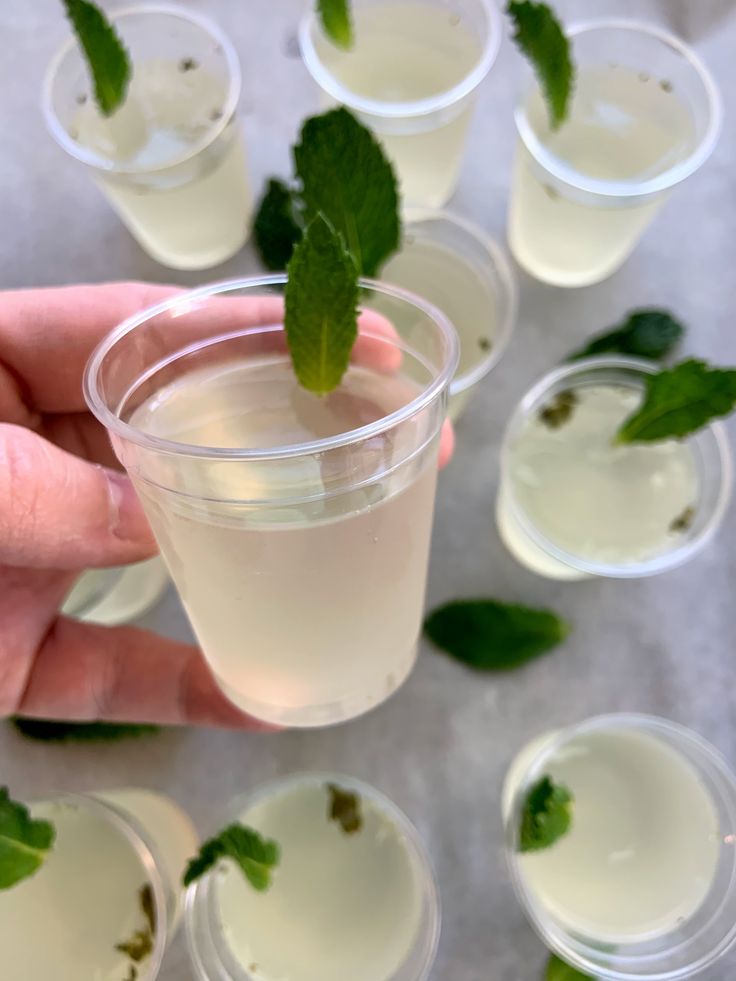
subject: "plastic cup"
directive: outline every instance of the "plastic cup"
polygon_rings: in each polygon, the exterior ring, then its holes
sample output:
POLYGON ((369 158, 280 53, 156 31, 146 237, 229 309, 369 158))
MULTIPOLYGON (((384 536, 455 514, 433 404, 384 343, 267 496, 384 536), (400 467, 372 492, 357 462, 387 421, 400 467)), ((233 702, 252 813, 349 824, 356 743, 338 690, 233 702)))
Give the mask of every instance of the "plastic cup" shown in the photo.
MULTIPOLYGON (((672 981, 697 975, 720 958, 736 941, 736 856, 733 831, 736 826, 736 775, 716 749, 692 731, 664 719, 636 714, 614 714, 596 717, 543 736, 524 748, 511 766, 504 786, 503 815, 506 827, 506 857, 516 895, 534 929, 556 954, 579 971, 603 981, 672 981), (532 855, 518 851, 521 814, 528 791, 545 775, 564 782, 564 767, 584 753, 591 767, 596 765, 596 746, 609 737, 643 739, 659 753, 662 761, 674 761, 680 778, 693 783, 700 804, 707 800, 707 810, 717 829, 708 853, 707 872, 702 881, 693 873, 693 889, 702 890, 702 898, 680 916, 670 929, 663 925, 648 936, 612 939, 610 935, 596 936, 593 929, 575 929, 536 884, 532 855)), ((611 809, 612 814, 631 788, 617 795, 615 778, 597 801, 573 801, 572 823, 566 848, 571 861, 576 818, 582 823, 589 819, 595 807, 611 809)), ((699 849, 701 825, 690 824, 679 809, 672 813, 681 847, 699 849)), ((584 865, 575 865, 566 886, 579 881, 582 896, 586 890, 584 865)), ((583 920, 597 913, 598 900, 589 898, 578 911, 583 920)), ((641 781, 640 758, 634 752, 629 759, 632 778, 641 781)), ((668 827, 661 827, 659 836, 652 833, 652 847, 670 840, 668 827)), ((616 876, 616 862, 626 861, 626 855, 613 855, 610 860, 611 876, 616 876)), ((653 885, 644 870, 641 888, 645 895, 653 885)), ((626 781, 622 758, 618 758, 618 779, 626 781)), ((576 795, 572 779, 565 784, 576 795)), ((656 815, 660 821, 666 805, 656 815)), ((632 904, 640 897, 632 894, 632 904)), ((610 887, 620 889, 618 881, 610 887)), ((587 841, 576 847, 587 847, 587 841)))
POLYGON ((625 261, 673 188, 700 168, 714 149, 721 129, 722 105, 716 83, 696 54, 681 41, 657 27, 626 20, 584 22, 569 29, 576 70, 576 86, 568 120, 554 133, 550 128, 546 110, 535 83, 529 85, 515 115, 519 136, 517 158, 510 202, 508 233, 510 249, 521 266, 534 277, 557 286, 576 287, 592 284, 609 276, 625 261), (623 73, 625 85, 640 85, 641 95, 630 99, 629 117, 613 101, 611 91, 623 73), (606 153, 594 152, 596 146, 606 146, 606 153))
POLYGON ((497 6, 489 0, 457 0, 450 9, 440 0, 423 0, 401 5, 379 0, 357 0, 352 5, 355 22, 355 44, 353 50, 343 53, 324 35, 311 3, 300 25, 300 46, 306 67, 323 92, 326 102, 345 105, 380 138, 397 171, 405 204, 438 208, 446 203, 456 187, 477 89, 495 62, 503 32, 502 20, 497 6), (446 71, 452 82, 445 88, 439 80, 438 71, 446 71), (377 60, 383 56, 387 63, 384 67, 377 60))
MULTIPOLYGON (((441 919, 439 895, 430 859, 416 829, 394 803, 374 788, 351 777, 328 773, 298 773, 259 787, 250 793, 240 797, 230 806, 227 820, 249 823, 249 813, 274 796, 307 784, 336 784, 342 789, 355 792, 386 818, 398 833, 405 859, 410 863, 420 906, 418 911, 406 909, 403 918, 417 914, 418 923, 416 933, 403 961, 389 977, 381 975, 380 981, 425 981, 429 978, 439 942, 441 919)), ((259 981, 259 972, 238 958, 227 938, 228 923, 224 922, 220 899, 220 880, 216 871, 196 881, 187 891, 185 921, 188 945, 197 981, 259 981)), ((282 842, 281 862, 284 866, 288 860, 288 842, 282 842)), ((343 977, 355 977, 356 973, 348 963, 343 977)), ((268 830, 266 826, 257 829, 268 838, 268 830)), ((315 882, 317 900, 321 883, 315 882)), ((379 839, 377 848, 383 847, 379 839)))
POLYGON ((209 19, 179 6, 158 4, 124 8, 111 17, 130 54, 134 73, 125 103, 106 121, 93 104, 88 69, 76 40, 70 39, 50 64, 43 91, 43 111, 50 134, 69 155, 84 164, 127 228, 153 259, 176 269, 203 269, 221 263, 239 251, 249 235, 252 202, 236 111, 241 87, 239 60, 228 38, 209 19))
POLYGON ((400 251, 388 261, 381 272, 381 279, 395 284, 423 297, 445 313, 456 329, 460 345, 459 365, 450 387, 449 417, 455 421, 460 418, 477 386, 496 367, 503 356, 515 327, 518 303, 518 289, 515 277, 503 250, 478 227, 450 212, 411 208, 405 215, 404 238, 400 251))
POLYGON ((134 620, 149 610, 158 602, 169 581, 165 566, 158 555, 150 559, 127 566, 87 570, 81 575, 66 598, 62 607, 62 613, 80 620, 106 625, 117 625, 134 620))
POLYGON ((84 390, 92 412, 108 427, 116 453, 135 484, 172 577, 212 671, 226 695, 245 712, 272 724, 305 727, 342 722, 379 704, 401 685, 413 666, 421 627, 436 479, 436 461, 448 387, 457 363, 457 339, 451 324, 436 308, 396 287, 364 281, 361 288, 362 330, 353 353, 363 395, 357 399, 343 386, 324 402, 298 388, 289 363, 282 323, 284 274, 218 284, 179 296, 126 321, 101 343, 88 364, 84 390), (206 446, 201 435, 189 442, 156 432, 162 399, 175 406, 183 385, 187 401, 176 426, 209 425, 219 408, 219 395, 190 382, 194 371, 222 380, 230 371, 245 372, 243 385, 229 388, 223 397, 246 398, 222 417, 225 431, 229 419, 258 420, 247 437, 218 430, 206 446), (303 413, 345 413, 345 432, 330 419, 331 435, 298 442, 288 435, 299 420, 288 407, 298 403, 303 413))
MULTIPOLYGON (((626 561, 604 561, 587 554, 575 554, 543 532, 522 504, 512 478, 514 449, 529 419, 550 403, 561 392, 571 392, 598 385, 643 389, 645 376, 660 370, 658 365, 644 360, 612 356, 603 356, 578 361, 556 368, 533 386, 521 400, 507 426, 501 451, 501 472, 496 511, 498 529, 504 544, 519 562, 531 571, 550 579, 573 580, 596 576, 619 578, 643 577, 668 571, 691 559, 711 540, 721 523, 730 500, 732 484, 732 459, 726 431, 722 424, 715 422, 686 438, 697 474, 698 498, 693 504, 693 518, 671 543, 655 554, 626 561)), ((601 522, 606 523, 606 516, 601 512, 601 522)))

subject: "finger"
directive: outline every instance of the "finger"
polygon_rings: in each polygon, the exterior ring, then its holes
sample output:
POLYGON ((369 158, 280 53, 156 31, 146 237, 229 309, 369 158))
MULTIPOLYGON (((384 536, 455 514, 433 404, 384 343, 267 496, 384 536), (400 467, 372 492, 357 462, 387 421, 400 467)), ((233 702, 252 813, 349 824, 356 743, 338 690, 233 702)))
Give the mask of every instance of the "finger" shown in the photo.
POLYGON ((243 714, 228 701, 218 688, 201 654, 197 649, 133 627, 101 627, 60 617, 44 640, 34 659, 23 694, 14 710, 18 714, 40 718, 82 721, 101 720, 180 725, 208 725, 246 729, 268 729, 272 728, 243 714))
POLYGON ((107 468, 87 462, 57 447, 25 428, 11 425, 0 425, 0 540, 0 561, 7 565, 42 568, 75 569, 128 563, 155 553, 156 545, 136 494, 127 478, 107 468))
POLYGON ((450 420, 445 420, 442 426, 440 434, 439 461, 439 465, 440 469, 446 466, 450 461, 454 452, 455 444, 455 438, 454 429, 450 420))

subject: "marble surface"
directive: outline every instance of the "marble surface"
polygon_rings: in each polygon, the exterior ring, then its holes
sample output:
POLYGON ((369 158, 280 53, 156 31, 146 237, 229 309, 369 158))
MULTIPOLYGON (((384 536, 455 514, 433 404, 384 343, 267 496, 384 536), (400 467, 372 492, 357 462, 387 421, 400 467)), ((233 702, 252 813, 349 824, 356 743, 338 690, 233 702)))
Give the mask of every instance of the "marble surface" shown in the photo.
MULTIPOLYGON (((214 829, 230 796, 260 781, 301 768, 335 769, 353 773, 387 792, 413 818, 433 855, 443 899, 444 928, 433 979, 437 981, 531 981, 540 977, 545 953, 515 902, 502 859, 498 788, 513 752, 539 731, 599 712, 624 709, 658 713, 695 727, 736 763, 736 547, 736 510, 732 509, 716 541, 688 566, 654 579, 558 584, 539 579, 517 565, 500 544, 493 520, 500 436, 513 405, 532 381, 589 334, 614 322, 636 304, 666 305, 691 326, 685 350, 725 363, 735 363, 736 107, 736 3, 707 0, 596 0, 595 15, 612 12, 657 21, 685 35, 708 62, 726 94, 726 128, 709 164, 675 194, 626 265, 605 284, 569 292, 538 284, 520 273, 521 303, 517 331, 505 358, 484 384, 459 427, 457 456, 441 479, 427 604, 461 596, 485 595, 553 607, 573 621, 575 631, 562 649, 513 674, 480 678, 427 648, 407 685, 388 704, 364 718, 333 730, 256 735, 211 731, 173 731, 148 741, 100 747, 56 747, 26 742, 5 727, 0 733, 0 779, 20 795, 136 784, 161 790, 185 805, 203 832, 214 829)), ((134 278, 190 284, 252 272, 258 267, 250 249, 208 274, 174 274, 144 256, 89 181, 46 135, 37 102, 44 69, 66 30, 58 0, 2 5, 3 56, 0 62, 3 132, 0 148, 0 284, 3 288, 134 278)), ((317 94, 296 53, 294 34, 302 0, 190 0, 188 6, 216 17, 233 38, 242 58, 245 80, 241 111, 255 187, 269 174, 287 172, 289 146, 301 119, 318 107, 317 94)), ((502 240, 514 139, 511 112, 520 63, 508 42, 481 93, 454 208, 502 240)), ((170 594, 143 623, 181 638, 190 634, 176 599, 170 594)), ((161 981, 188 981, 192 977, 181 937, 168 954, 161 981)), ((559 9, 568 19, 592 15, 587 0, 560 0, 559 9)), ((713 981, 736 975, 736 952, 704 976, 713 981)))

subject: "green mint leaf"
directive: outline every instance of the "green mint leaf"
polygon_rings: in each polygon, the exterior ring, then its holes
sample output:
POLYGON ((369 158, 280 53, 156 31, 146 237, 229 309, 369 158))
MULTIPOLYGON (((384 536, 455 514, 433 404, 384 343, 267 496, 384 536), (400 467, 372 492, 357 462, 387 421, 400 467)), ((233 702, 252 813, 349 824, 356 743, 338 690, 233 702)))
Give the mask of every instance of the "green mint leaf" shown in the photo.
POLYGON ((135 931, 132 936, 128 940, 115 945, 116 950, 124 954, 137 964, 150 955, 153 949, 153 938, 147 929, 135 931))
POLYGON ((55 840, 55 829, 50 822, 43 820, 33 820, 27 808, 22 804, 10 799, 7 787, 0 787, 0 890, 7 889, 26 878, 31 876, 40 868, 55 840))
POLYGON ((110 116, 121 106, 126 96, 132 70, 127 52, 115 30, 102 11, 93 3, 88 0, 63 0, 67 13, 85 56, 92 76, 96 102, 101 113, 105 116, 110 116))
POLYGON ((320 212, 341 235, 362 276, 375 276, 384 261, 399 247, 401 235, 397 181, 392 167, 375 137, 346 108, 339 108, 307 120, 302 129, 299 143, 293 149, 296 172, 301 182, 306 221, 311 222, 320 212))
POLYGON ((280 863, 280 849, 275 841, 264 838, 254 829, 238 824, 232 824, 223 829, 218 835, 208 840, 201 846, 199 854, 189 862, 183 878, 184 886, 188 886, 207 872, 221 860, 229 857, 239 866, 245 877, 257 891, 265 891, 270 887, 272 870, 280 863))
POLYGON ((573 797, 569 789, 562 785, 555 785, 549 776, 544 775, 528 792, 522 809, 520 828, 519 851, 523 853, 545 849, 552 845, 569 831, 572 819, 572 811, 573 797))
POLYGON ((352 48, 354 41, 354 35, 349 0, 317 0, 317 9, 323 29, 329 38, 338 46, 346 50, 352 48))
POLYGON ((573 89, 575 71, 571 56, 569 42, 554 12, 548 5, 527 0, 510 0, 506 12, 512 20, 515 28, 514 41, 533 66, 548 105, 551 129, 556 130, 566 118, 573 89))
POLYGON ((160 727, 152 725, 93 722, 88 723, 64 722, 17 717, 10 720, 18 732, 27 738, 38 741, 57 742, 112 742, 129 738, 139 738, 160 733, 160 727))
POLYGON ((579 401, 578 395, 572 390, 564 390, 557 393, 552 400, 539 411, 539 420, 550 429, 555 430, 570 421, 579 401))
POLYGON ((327 788, 330 798, 328 813, 329 819, 338 823, 345 834, 353 834, 361 830, 363 823, 363 818, 361 812, 361 799, 357 793, 345 790, 334 784, 328 784, 327 788))
POLYGON ((297 211, 294 192, 283 182, 273 178, 268 181, 267 188, 257 211, 254 223, 254 232, 255 242, 262 261, 266 268, 279 271, 285 269, 293 253, 294 248, 302 236, 302 229, 296 218, 297 211))
POLYGON ((595 981, 592 977, 580 972, 563 961, 555 955, 551 954, 547 964, 545 976, 545 981, 595 981))
POLYGON ((484 671, 509 670, 526 663, 561 643, 569 634, 570 626, 553 612, 488 599, 453 601, 432 612, 425 622, 425 633, 434 644, 458 660, 473 668, 484 671))
POLYGON ((640 408, 624 421, 615 438, 615 443, 647 442, 684 437, 702 428, 714 418, 729 415, 736 403, 736 369, 711 368, 705 361, 689 359, 656 374, 645 376, 645 397, 640 408))
POLYGON ((285 331, 295 373, 303 387, 319 395, 327 394, 338 386, 348 366, 353 345, 357 336, 358 276, 352 257, 345 249, 341 237, 322 216, 318 215, 309 225, 301 242, 297 245, 288 266, 288 280, 285 292, 285 331))
POLYGON ((685 327, 667 311, 654 308, 633 310, 619 325, 593 338, 588 344, 572 353, 567 360, 571 361, 606 353, 617 353, 654 360, 661 360, 668 356, 685 334, 685 327))

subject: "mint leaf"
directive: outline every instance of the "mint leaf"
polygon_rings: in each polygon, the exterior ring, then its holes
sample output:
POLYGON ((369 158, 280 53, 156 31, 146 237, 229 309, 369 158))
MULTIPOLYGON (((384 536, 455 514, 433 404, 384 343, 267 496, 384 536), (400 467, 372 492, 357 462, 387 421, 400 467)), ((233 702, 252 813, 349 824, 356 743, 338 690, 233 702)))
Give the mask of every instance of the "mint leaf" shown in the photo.
POLYGON ((545 976, 545 981, 595 981, 592 977, 581 972, 567 964, 554 954, 551 954, 547 965, 545 976))
POLYGON ((261 201, 254 222, 254 237, 262 262, 268 269, 275 270, 285 269, 293 253, 294 248, 302 236, 302 229, 296 218, 297 208, 294 192, 282 181, 273 178, 268 181, 267 189, 261 201))
POLYGON ((88 0, 63 0, 67 14, 84 53, 93 79, 95 98, 100 111, 105 116, 111 116, 124 101, 132 72, 128 54, 114 28, 100 9, 88 0))
POLYGON ((571 361, 606 353, 616 353, 656 360, 664 359, 680 341, 685 332, 685 327, 667 311, 654 308, 633 310, 619 325, 593 338, 588 344, 572 353, 567 360, 571 361))
POLYGON ((10 799, 7 787, 0 787, 0 890, 7 889, 24 879, 31 876, 40 868, 55 840, 55 829, 50 822, 43 820, 33 820, 27 808, 22 804, 10 799))
POLYGON ((570 626, 553 612, 487 599, 453 601, 432 612, 425 622, 425 633, 434 644, 455 658, 476 669, 487 671, 512 669, 529 661, 561 643, 569 634, 570 626))
POLYGON ((324 31, 336 45, 346 50, 351 48, 354 42, 353 28, 349 4, 349 0, 317 0, 317 9, 324 31))
POLYGON ((239 866, 245 877, 257 891, 266 891, 271 883, 271 872, 280 862, 280 849, 275 841, 266 839, 253 829, 237 823, 228 826, 216 836, 208 840, 201 846, 199 854, 189 862, 183 878, 184 887, 189 885, 208 871, 222 859, 230 858, 239 866))
POLYGON ((302 386, 319 395, 327 394, 338 386, 347 368, 357 332, 358 276, 352 257, 345 249, 341 237, 322 216, 318 215, 309 225, 288 266, 288 280, 285 292, 285 331, 295 373, 302 386))
POLYGON ((18 732, 27 738, 39 741, 58 742, 111 742, 129 738, 139 738, 160 733, 160 727, 155 725, 93 722, 88 723, 64 722, 28 718, 14 717, 11 722, 18 732))
POLYGON ((573 797, 570 791, 564 785, 555 785, 549 776, 545 775, 529 789, 522 808, 520 830, 519 851, 523 853, 545 849, 549 847, 568 832, 571 824, 573 797))
POLYGON ((363 818, 361 812, 361 799, 357 793, 345 790, 331 783, 326 786, 330 797, 328 815, 330 820, 338 822, 345 834, 353 834, 361 830, 363 823, 363 818))
POLYGON ((353 257, 360 275, 375 276, 383 262, 399 247, 401 235, 397 183, 393 169, 376 138, 346 108, 339 108, 307 120, 302 129, 299 143, 293 150, 297 175, 301 181, 306 221, 311 222, 320 212, 343 237, 346 246, 353 257))
POLYGON ((656 374, 645 376, 645 398, 640 408, 624 421, 615 438, 616 444, 661 440, 684 437, 700 429, 713 419, 730 413, 736 403, 736 369, 711 368, 705 361, 689 359, 656 374))
POLYGON ((548 5, 527 0, 510 0, 506 12, 512 20, 515 28, 514 41, 533 66, 548 106, 551 128, 556 131, 566 118, 572 93, 575 71, 571 56, 569 42, 552 9, 548 5))

